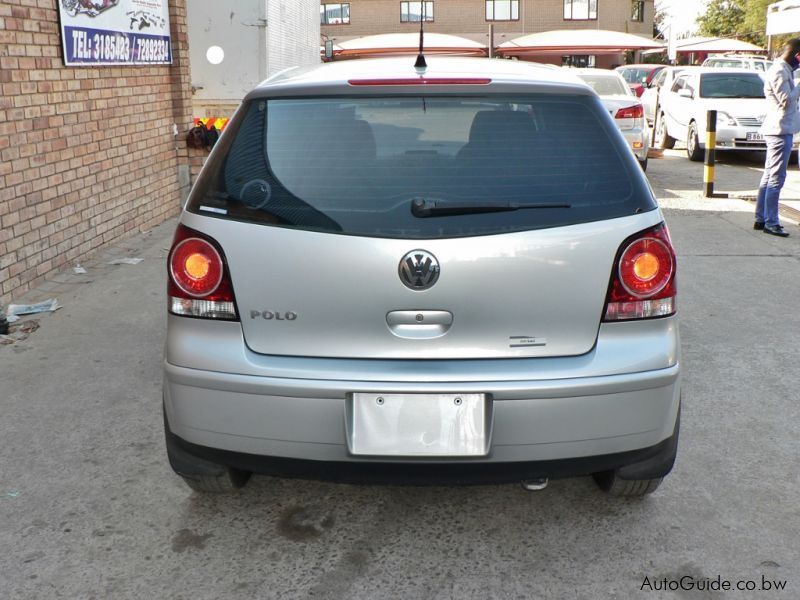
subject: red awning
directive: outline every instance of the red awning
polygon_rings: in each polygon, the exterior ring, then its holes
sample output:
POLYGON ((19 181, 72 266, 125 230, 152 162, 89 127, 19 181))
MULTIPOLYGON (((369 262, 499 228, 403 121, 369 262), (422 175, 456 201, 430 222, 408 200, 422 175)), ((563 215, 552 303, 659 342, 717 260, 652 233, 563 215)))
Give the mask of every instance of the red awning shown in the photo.
POLYGON ((497 49, 497 54, 510 56, 539 55, 588 54, 594 55, 623 53, 627 51, 660 48, 666 47, 663 42, 649 38, 621 32, 591 29, 589 30, 557 30, 525 35, 508 41, 500 45, 497 49))
MULTIPOLYGON (((337 43, 333 53, 336 58, 361 58, 392 55, 415 55, 419 49, 419 33, 414 33, 398 33, 374 35, 357 38, 337 43)), ((440 54, 466 56, 488 56, 488 46, 469 39, 451 35, 426 32, 424 36, 424 52, 429 55, 440 54)))

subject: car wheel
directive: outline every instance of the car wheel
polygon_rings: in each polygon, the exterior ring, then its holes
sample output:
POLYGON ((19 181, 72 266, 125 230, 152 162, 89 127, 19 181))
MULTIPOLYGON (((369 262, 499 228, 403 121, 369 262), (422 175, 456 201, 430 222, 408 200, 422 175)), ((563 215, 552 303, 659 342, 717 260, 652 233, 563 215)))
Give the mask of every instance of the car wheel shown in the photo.
POLYGON ((662 112, 658 121, 658 126, 656 134, 658 147, 662 149, 673 149, 676 142, 675 138, 673 138, 668 134, 665 122, 665 117, 662 112))
POLYGON ((648 158, 643 159, 645 160, 639 160, 639 163, 643 171, 645 171, 647 170, 648 162, 648 158))
POLYGON ((185 446, 171 431, 165 413, 164 420, 167 453, 170 464, 174 472, 181 477, 192 490, 202 493, 229 493, 241 488, 246 484, 250 477, 251 473, 213 462, 192 453, 185 446))
POLYGON ((243 487, 249 478, 250 474, 223 467, 223 470, 217 475, 196 475, 192 476, 182 475, 181 476, 185 483, 193 490, 200 493, 229 493, 237 490, 243 487))
POLYGON ((676 458, 680 432, 681 412, 681 406, 679 405, 672 436, 666 442, 665 446, 654 456, 642 462, 626 465, 613 470, 594 473, 593 477, 600 489, 613 496, 626 497, 641 497, 652 493, 657 490, 666 475, 671 472, 676 458))
POLYGON ((663 480, 663 477, 651 479, 627 480, 621 479, 615 471, 606 472, 594 474, 593 476, 599 487, 604 491, 611 495, 621 497, 641 497, 653 493, 659 487, 663 480))
POLYGON ((703 161, 704 155, 704 151, 700 146, 696 123, 690 123, 687 138, 687 155, 690 160, 696 162, 703 161))

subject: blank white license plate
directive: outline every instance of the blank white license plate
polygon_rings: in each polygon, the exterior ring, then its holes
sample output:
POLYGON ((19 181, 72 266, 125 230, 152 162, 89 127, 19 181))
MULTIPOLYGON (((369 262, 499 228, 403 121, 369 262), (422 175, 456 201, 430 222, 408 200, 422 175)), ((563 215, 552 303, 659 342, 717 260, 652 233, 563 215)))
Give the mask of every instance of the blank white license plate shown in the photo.
POLYGON ((450 457, 484 456, 488 453, 487 412, 487 401, 484 394, 395 394, 353 393, 349 434, 350 452, 355 455, 385 456, 450 457))
POLYGON ((760 133, 752 132, 748 132, 746 135, 746 140, 749 141, 763 141, 764 139, 762 134, 760 133))

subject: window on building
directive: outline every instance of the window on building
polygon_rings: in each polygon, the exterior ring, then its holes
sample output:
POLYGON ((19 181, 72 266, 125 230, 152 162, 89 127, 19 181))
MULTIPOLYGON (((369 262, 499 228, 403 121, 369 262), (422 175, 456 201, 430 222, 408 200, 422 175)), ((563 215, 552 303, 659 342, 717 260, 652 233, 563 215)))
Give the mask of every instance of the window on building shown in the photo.
POLYGON ((486 21, 504 21, 519 20, 519 0, 486 0, 486 21))
POLYGON ((632 0, 632 9, 631 20, 637 22, 644 22, 644 0, 632 0))
POLYGON ((598 0, 564 0, 564 20, 597 20, 598 16, 597 6, 598 0))
POLYGON ((320 21, 321 25, 327 25, 350 24, 350 3, 328 3, 320 5, 320 21))
POLYGON ((423 14, 426 22, 434 22, 434 1, 428 1, 423 2, 419 1, 402 1, 400 4, 400 22, 419 22, 423 20, 423 14))
POLYGON ((585 68, 596 68, 596 55, 568 55, 566 56, 562 56, 562 66, 568 67, 585 68))

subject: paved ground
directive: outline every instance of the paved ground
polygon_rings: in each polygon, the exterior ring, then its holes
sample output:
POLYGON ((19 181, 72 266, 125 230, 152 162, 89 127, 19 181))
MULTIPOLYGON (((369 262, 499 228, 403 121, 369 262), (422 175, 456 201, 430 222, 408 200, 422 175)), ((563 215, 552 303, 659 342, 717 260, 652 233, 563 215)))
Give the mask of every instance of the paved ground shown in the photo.
MULTIPOLYGON (((699 199, 701 167, 672 152, 665 159, 651 161, 649 176, 665 207, 679 256, 685 384, 682 441, 676 470, 657 493, 644 501, 621 501, 603 496, 589 479, 555 481, 542 493, 527 493, 517 485, 458 488, 375 487, 254 478, 242 494, 231 497, 198 497, 170 472, 163 451, 160 399, 160 368, 164 321, 164 261, 171 223, 89 261, 87 276, 64 275, 34 299, 57 295, 65 308, 40 320, 42 326, 26 340, 0 347, 0 598, 358 598, 544 598, 548 599, 649 598, 800 598, 800 478, 798 474, 800 402, 797 376, 800 324, 800 227, 788 225, 793 237, 782 241, 751 230, 752 208, 745 202, 699 199), (717 578, 788 581, 786 592, 640 592, 645 579, 717 578), (146 258, 140 265, 108 266, 107 260, 126 255, 146 258)), ((719 189, 753 190, 759 177, 754 164, 735 156, 720 172, 719 189)), ((792 190, 800 190, 800 174, 790 173, 792 190)))

